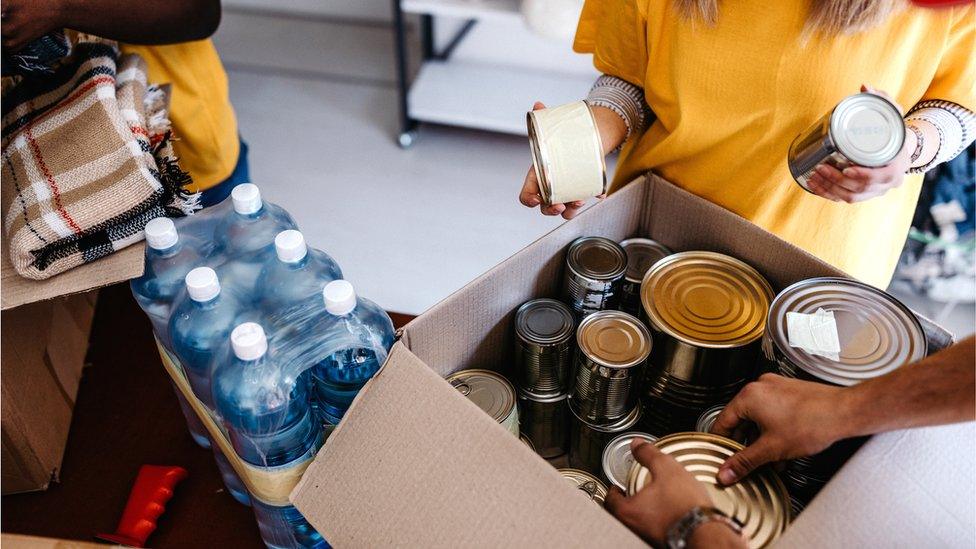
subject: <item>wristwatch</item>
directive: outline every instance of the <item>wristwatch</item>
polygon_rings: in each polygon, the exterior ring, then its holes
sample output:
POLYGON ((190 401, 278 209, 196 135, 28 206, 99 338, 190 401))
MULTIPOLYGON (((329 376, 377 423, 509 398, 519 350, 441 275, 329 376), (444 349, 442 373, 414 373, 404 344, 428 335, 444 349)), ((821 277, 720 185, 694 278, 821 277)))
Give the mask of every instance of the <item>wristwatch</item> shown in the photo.
POLYGON ((694 507, 668 529, 666 539, 667 549, 685 549, 692 534, 700 526, 708 522, 719 522, 726 525, 738 535, 742 534, 742 525, 736 520, 714 507, 694 507))

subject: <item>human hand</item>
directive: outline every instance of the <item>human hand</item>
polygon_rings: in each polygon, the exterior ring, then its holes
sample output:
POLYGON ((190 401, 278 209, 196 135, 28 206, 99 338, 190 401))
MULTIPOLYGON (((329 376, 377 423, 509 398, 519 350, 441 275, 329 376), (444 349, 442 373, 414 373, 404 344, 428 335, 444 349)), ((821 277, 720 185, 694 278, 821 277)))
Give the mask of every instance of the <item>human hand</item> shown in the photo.
POLYGON ((2 46, 11 52, 15 52, 32 41, 54 30, 59 30, 65 26, 60 18, 63 12, 61 0, 4 0, 0 11, 2 46))
POLYGON ((616 486, 611 488, 605 501, 605 507, 630 529, 650 543, 659 545, 663 544, 669 528, 695 507, 709 507, 714 505, 703 484, 697 480, 675 459, 659 450, 654 444, 636 438, 631 444, 631 451, 636 461, 650 470, 649 481, 637 494, 627 498, 616 486))
POLYGON ((759 380, 746 385, 724 409, 712 426, 712 433, 728 437, 744 422, 754 422, 759 428, 759 437, 743 450, 733 455, 719 468, 718 479, 721 485, 732 484, 743 478, 755 469, 767 463, 816 454, 847 435, 845 427, 851 419, 848 393, 842 388, 811 382, 786 378, 775 374, 764 374, 759 380))
MULTIPOLYGON (((836 202, 856 203, 883 195, 891 189, 899 187, 904 181, 905 175, 911 164, 911 156, 917 145, 917 137, 913 131, 906 131, 904 144, 898 155, 886 166, 874 168, 851 166, 842 171, 828 164, 821 164, 816 167, 816 171, 808 181, 809 190, 815 194, 836 202)), ((878 95, 892 102, 901 111, 901 107, 886 93, 862 84, 861 91, 878 95)))
MULTIPOLYGON (((542 214, 549 216, 561 215, 565 219, 571 219, 576 216, 585 204, 585 201, 581 200, 564 203, 557 203, 549 205, 544 205, 539 189, 539 182, 534 167, 530 166, 521 191, 519 197, 520 202, 527 207, 534 207, 539 206, 542 214)), ((540 102, 535 102, 533 106, 533 111, 546 108, 544 104, 540 102)), ((605 197, 605 193, 595 197, 601 199, 605 197)))

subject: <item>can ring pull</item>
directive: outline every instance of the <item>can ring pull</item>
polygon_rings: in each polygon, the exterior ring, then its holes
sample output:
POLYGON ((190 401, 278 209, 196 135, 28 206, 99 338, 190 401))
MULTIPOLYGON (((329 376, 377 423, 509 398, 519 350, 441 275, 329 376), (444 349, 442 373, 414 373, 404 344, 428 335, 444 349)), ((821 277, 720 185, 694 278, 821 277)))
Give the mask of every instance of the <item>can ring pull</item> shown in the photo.
POLYGON ((452 382, 452 386, 454 386, 462 395, 467 396, 471 393, 471 387, 466 383, 462 381, 456 381, 452 382))

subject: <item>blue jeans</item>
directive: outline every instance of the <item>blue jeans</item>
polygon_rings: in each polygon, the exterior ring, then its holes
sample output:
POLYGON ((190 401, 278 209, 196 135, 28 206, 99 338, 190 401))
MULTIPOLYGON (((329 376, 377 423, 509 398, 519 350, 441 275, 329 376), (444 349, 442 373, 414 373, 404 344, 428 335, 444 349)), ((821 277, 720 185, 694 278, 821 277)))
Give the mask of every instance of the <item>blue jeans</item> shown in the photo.
POLYGON ((202 192, 201 203, 204 208, 208 208, 221 202, 229 196, 234 187, 240 184, 250 182, 249 170, 247 157, 248 153, 248 145, 241 139, 238 159, 234 169, 228 178, 217 185, 202 192))

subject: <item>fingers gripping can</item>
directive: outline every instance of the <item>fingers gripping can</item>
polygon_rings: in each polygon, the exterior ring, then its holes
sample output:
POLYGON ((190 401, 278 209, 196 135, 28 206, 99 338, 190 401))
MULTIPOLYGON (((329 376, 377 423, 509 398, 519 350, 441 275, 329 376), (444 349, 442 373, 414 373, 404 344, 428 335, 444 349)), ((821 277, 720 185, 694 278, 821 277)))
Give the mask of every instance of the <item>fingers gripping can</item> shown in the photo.
POLYGON ((605 193, 607 181, 602 145, 595 119, 588 105, 583 100, 556 107, 532 111, 527 114, 527 127, 534 169, 538 181, 541 200, 547 205, 588 199, 605 193))
POLYGON ((501 375, 488 370, 476 369, 460 370, 445 379, 462 394, 516 436, 520 437, 518 410, 515 391, 512 385, 501 375))
POLYGON ((791 174, 799 185, 810 192, 808 183, 818 165, 824 163, 831 165, 841 170, 851 165, 870 167, 885 166, 895 159, 903 147, 905 138, 905 127, 899 108, 883 97, 870 93, 859 93, 846 98, 814 124, 795 138, 790 147, 788 155, 788 164, 791 174))
POLYGON ((633 456, 630 449, 631 442, 635 439, 642 439, 651 443, 657 442, 657 438, 647 433, 635 432, 628 432, 613 438, 607 445, 603 453, 602 462, 602 469, 604 477, 613 485, 624 491, 627 491, 627 479, 634 462, 633 456))
POLYGON ((568 304, 578 318, 603 310, 616 308, 623 279, 627 269, 627 255, 623 248, 614 241, 600 237, 581 237, 572 242, 567 251, 562 292, 564 301, 568 304))

